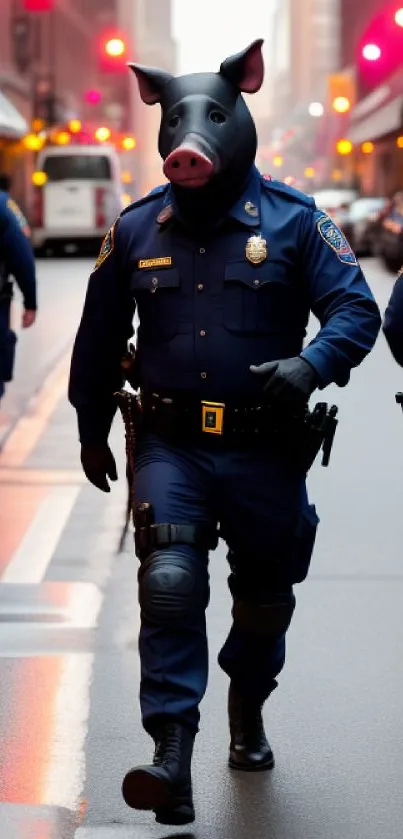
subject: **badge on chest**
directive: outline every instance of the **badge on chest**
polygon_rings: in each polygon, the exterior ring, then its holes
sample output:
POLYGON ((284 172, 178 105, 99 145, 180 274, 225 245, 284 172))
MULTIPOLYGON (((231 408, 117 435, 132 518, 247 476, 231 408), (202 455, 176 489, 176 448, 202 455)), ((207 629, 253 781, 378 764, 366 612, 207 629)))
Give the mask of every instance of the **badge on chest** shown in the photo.
POLYGON ((252 235, 247 241, 245 249, 245 254, 246 258, 251 264, 258 265, 265 261, 267 258, 267 243, 265 239, 258 235, 252 235))

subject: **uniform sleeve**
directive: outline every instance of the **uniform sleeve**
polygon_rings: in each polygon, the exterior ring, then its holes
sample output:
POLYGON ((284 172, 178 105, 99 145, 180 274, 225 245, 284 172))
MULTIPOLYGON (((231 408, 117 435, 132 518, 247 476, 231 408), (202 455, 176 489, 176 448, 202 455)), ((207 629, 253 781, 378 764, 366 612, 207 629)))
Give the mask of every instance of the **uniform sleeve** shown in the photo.
POLYGON ((123 250, 118 220, 106 236, 94 269, 89 279, 82 316, 74 344, 71 363, 68 394, 70 402, 77 411, 79 438, 83 445, 96 445, 107 441, 117 405, 112 394, 122 386, 121 360, 127 348, 127 342, 133 333, 132 322, 134 306, 124 281, 121 261, 123 250))
POLYGON ((301 354, 317 372, 321 389, 333 382, 342 387, 348 383, 351 369, 359 365, 374 346, 381 326, 381 316, 377 305, 356 258, 343 234, 326 214, 316 209, 305 214, 302 231, 302 261, 310 308, 321 324, 319 332, 301 354))
POLYGON ((403 367, 403 270, 399 275, 396 281, 387 307, 385 313, 383 325, 383 332, 392 354, 397 363, 403 367))
POLYGON ((8 206, 4 204, 4 210, 2 236, 5 266, 7 273, 14 277, 23 297, 24 308, 30 310, 37 310, 37 290, 35 260, 32 247, 27 237, 23 231, 14 213, 8 206))

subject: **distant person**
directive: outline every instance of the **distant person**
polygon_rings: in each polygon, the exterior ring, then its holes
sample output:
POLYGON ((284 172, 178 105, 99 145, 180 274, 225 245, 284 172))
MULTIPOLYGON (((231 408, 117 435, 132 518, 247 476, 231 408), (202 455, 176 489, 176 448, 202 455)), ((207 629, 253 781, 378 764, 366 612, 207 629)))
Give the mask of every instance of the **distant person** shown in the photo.
POLYGON ((6 383, 12 380, 13 374, 17 337, 10 324, 11 303, 13 295, 13 277, 22 293, 24 310, 22 317, 22 328, 29 328, 35 322, 37 306, 37 289, 35 263, 33 251, 24 228, 23 215, 19 209, 9 197, 7 186, 4 176, 0 176, 0 335, 0 400, 4 394, 6 383))
POLYGON ((0 173, 0 192, 6 193, 8 197, 8 205, 10 209, 14 214, 21 228, 27 237, 30 238, 31 232, 27 219, 14 199, 11 198, 10 194, 12 183, 10 176, 4 173, 0 173))

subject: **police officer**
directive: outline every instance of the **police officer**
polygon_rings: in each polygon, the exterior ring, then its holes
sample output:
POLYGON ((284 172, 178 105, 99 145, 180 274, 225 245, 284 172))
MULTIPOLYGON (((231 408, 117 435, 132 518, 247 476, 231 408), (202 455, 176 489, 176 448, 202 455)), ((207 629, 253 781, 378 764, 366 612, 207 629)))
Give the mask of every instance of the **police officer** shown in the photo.
POLYGON ((35 322, 37 307, 36 273, 34 255, 19 214, 15 209, 14 202, 10 199, 7 191, 0 189, 0 398, 4 395, 5 384, 12 380, 15 353, 16 337, 15 333, 10 326, 10 312, 13 290, 11 277, 14 277, 23 297, 24 310, 22 316, 22 328, 29 328, 35 322))
POLYGON ((106 493, 117 476, 114 458, 107 441, 116 407, 112 393, 121 386, 120 362, 131 334, 134 309, 138 309, 137 383, 141 389, 142 411, 135 466, 135 516, 139 574, 141 686, 140 695, 143 725, 155 742, 153 765, 133 768, 123 780, 123 795, 130 807, 154 811, 158 823, 185 824, 194 820, 191 774, 192 749, 199 722, 199 705, 206 689, 208 665, 205 612, 209 599, 208 554, 217 543, 217 524, 229 550, 233 624, 218 659, 229 678, 230 767, 248 771, 270 770, 275 762, 262 725, 262 706, 274 689, 285 659, 285 639, 295 606, 293 586, 308 574, 318 520, 314 505, 308 502, 304 473, 287 454, 287 445, 279 442, 288 418, 304 409, 311 394, 333 382, 342 387, 373 346, 380 327, 380 313, 354 255, 341 231, 307 196, 279 182, 264 179, 255 168, 256 132, 241 92, 254 93, 263 83, 262 40, 222 63, 220 72, 175 78, 162 71, 133 65, 144 102, 163 106, 159 148, 169 182, 124 211, 106 237, 90 280, 72 358, 69 397, 77 412, 83 470, 91 482, 106 493), (302 348, 310 310, 322 324, 316 338, 302 348), (263 406, 277 410, 277 425, 270 422, 263 406))
POLYGON ((403 367, 403 265, 395 282, 385 313, 383 324, 383 332, 393 356, 397 363, 403 367))

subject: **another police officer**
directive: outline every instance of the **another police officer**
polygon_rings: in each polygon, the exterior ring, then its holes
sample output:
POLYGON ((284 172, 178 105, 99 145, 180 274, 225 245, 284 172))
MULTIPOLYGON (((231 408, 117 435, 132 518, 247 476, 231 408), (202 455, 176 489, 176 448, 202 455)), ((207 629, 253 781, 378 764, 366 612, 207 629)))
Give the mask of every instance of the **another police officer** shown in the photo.
POLYGON ((397 363, 403 367, 403 266, 402 266, 393 288, 391 296, 386 309, 383 324, 383 332, 393 356, 397 363))
POLYGON ((29 328, 35 322, 37 307, 36 275, 34 255, 25 231, 20 212, 5 190, 0 190, 0 398, 4 395, 5 384, 12 380, 17 337, 10 324, 10 311, 13 292, 13 276, 23 296, 24 311, 22 317, 22 328, 29 328))
POLYGON ((191 777, 191 757, 208 670, 205 612, 209 599, 208 554, 217 542, 217 523, 229 549, 233 624, 218 659, 229 678, 230 767, 248 771, 271 770, 275 761, 263 728, 262 705, 275 688, 285 659, 285 637, 296 605, 292 585, 306 579, 319 518, 307 498, 304 469, 290 457, 286 431, 290 418, 303 412, 311 394, 333 382, 343 387, 374 344, 381 324, 378 308, 345 237, 309 197, 281 183, 263 179, 255 167, 256 131, 241 93, 257 92, 263 81, 262 41, 256 41, 245 51, 224 61, 219 72, 175 78, 162 71, 133 65, 143 102, 162 106, 159 148, 169 183, 125 210, 107 235, 90 281, 72 358, 69 396, 77 411, 83 468, 89 480, 104 492, 117 477, 114 458, 107 442, 116 406, 112 393, 121 386, 120 362, 131 334, 134 308, 138 307, 137 383, 141 388, 142 416, 136 456, 135 498, 136 533, 139 574, 141 687, 140 696, 143 724, 156 743, 153 764, 132 769, 123 782, 123 795, 131 808, 154 810, 158 823, 184 824, 194 820, 191 777), (302 348, 310 310, 322 324, 314 340, 302 348))

